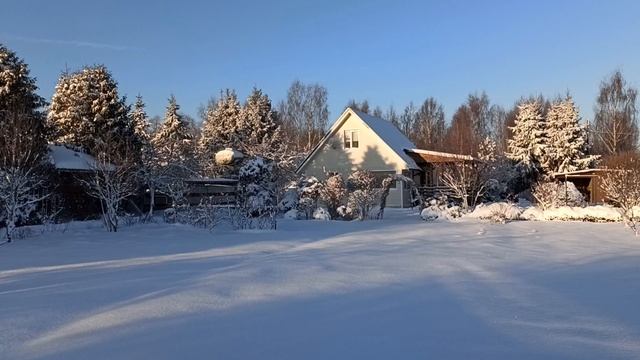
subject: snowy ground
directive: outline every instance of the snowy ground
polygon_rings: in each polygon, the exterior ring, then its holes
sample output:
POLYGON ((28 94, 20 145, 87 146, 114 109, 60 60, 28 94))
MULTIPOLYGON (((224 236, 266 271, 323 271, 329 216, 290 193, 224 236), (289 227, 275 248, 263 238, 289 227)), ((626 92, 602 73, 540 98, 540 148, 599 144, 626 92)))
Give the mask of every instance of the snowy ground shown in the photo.
POLYGON ((0 247, 0 358, 5 359, 351 359, 619 359, 640 357, 640 241, 620 224, 521 222, 498 225, 470 221, 425 223, 403 211, 391 211, 387 221, 354 222, 282 221, 278 231, 258 233, 210 232, 162 224, 124 228, 120 234, 108 234, 99 229, 77 229, 19 241, 0 247))

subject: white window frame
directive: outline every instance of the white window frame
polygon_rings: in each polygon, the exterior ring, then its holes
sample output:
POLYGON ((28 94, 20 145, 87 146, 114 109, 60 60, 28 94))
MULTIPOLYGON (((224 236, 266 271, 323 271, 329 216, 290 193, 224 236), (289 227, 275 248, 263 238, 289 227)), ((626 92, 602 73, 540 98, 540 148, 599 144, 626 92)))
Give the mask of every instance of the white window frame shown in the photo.
POLYGON ((351 130, 347 129, 348 130, 343 130, 343 144, 344 148, 359 148, 359 131, 354 129, 355 130, 351 130))

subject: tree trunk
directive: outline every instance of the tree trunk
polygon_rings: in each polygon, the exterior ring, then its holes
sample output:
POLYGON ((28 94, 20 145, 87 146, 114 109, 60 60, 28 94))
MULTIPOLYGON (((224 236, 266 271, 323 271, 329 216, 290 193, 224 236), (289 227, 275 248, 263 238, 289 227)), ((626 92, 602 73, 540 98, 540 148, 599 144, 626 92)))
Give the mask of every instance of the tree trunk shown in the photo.
POLYGON ((148 219, 152 219, 153 217, 154 208, 155 204, 155 186, 151 185, 150 187, 149 185, 150 202, 148 215, 148 219))

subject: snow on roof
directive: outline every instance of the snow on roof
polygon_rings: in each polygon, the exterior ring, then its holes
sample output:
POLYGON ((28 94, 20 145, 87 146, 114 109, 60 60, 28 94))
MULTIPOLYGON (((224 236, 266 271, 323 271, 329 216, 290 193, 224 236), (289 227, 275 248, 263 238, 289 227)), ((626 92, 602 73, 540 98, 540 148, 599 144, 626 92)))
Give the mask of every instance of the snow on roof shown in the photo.
POLYGON ((58 145, 48 144, 51 162, 57 170, 63 170, 92 171, 95 164, 95 158, 88 154, 70 149, 63 145, 58 145))
POLYGON ((473 161, 476 159, 469 155, 466 155, 458 154, 442 152, 427 150, 411 148, 407 148, 406 151, 409 152, 428 155, 437 156, 456 159, 464 160, 473 161))
POLYGON ((395 152, 405 161, 410 168, 419 169, 420 168, 411 157, 406 154, 404 150, 407 149, 415 148, 415 146, 395 125, 389 121, 363 112, 351 109, 364 123, 368 126, 395 152))
POLYGON ((576 171, 561 172, 553 173, 553 176, 576 175, 583 174, 587 174, 593 172, 610 172, 611 170, 612 169, 596 168, 591 168, 593 169, 575 170, 576 171))
POLYGON ((330 129, 316 146, 307 156, 301 164, 297 167, 296 172, 299 172, 313 157, 322 147, 331 136, 344 122, 348 117, 348 113, 353 113, 359 118, 385 143, 407 164, 408 168, 415 169, 420 169, 413 159, 403 150, 416 147, 394 124, 389 121, 362 112, 347 108, 331 127, 330 129))

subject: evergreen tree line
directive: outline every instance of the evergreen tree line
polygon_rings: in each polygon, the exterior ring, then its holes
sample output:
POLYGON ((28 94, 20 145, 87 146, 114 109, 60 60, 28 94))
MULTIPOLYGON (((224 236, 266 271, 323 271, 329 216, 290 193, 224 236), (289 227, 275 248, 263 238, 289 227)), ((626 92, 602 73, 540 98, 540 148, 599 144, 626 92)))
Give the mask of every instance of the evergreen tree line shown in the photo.
MULTIPOLYGON (((509 143, 514 137, 516 120, 524 104, 537 102, 542 119, 541 126, 547 128, 542 135, 554 132, 554 125, 546 126, 547 114, 559 99, 551 100, 541 95, 522 97, 509 109, 491 103, 487 93, 469 94, 466 102, 457 108, 450 121, 446 121, 445 113, 442 105, 434 97, 428 97, 417 107, 412 101, 400 111, 390 105, 385 111, 379 106, 372 107, 367 100, 360 101, 352 100, 347 103, 348 107, 391 121, 420 148, 477 156, 483 141, 487 138, 493 139, 497 146, 496 151, 500 154, 509 153, 509 143)), ((637 97, 637 89, 628 84, 620 71, 616 71, 610 77, 601 83, 594 108, 594 120, 584 123, 575 104, 571 100, 574 115, 572 119, 583 126, 582 136, 586 145, 584 149, 588 155, 601 155, 606 162, 624 154, 637 152, 639 139, 637 97)), ((552 114, 550 122, 554 122, 557 116, 552 114)))

